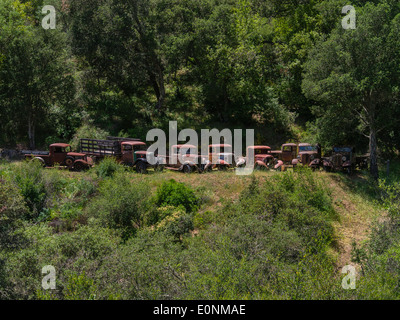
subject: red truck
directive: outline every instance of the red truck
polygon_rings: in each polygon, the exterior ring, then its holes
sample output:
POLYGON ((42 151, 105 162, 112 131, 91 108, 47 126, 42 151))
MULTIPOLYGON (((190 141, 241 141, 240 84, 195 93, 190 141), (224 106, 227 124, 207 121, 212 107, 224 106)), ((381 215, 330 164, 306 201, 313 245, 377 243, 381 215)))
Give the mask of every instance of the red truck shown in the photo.
POLYGON ((198 154, 197 147, 193 145, 187 144, 181 144, 177 145, 173 145, 171 148, 171 153, 169 156, 165 156, 163 163, 165 163, 165 167, 170 170, 179 171, 186 173, 190 173, 196 171, 200 173, 204 171, 205 167, 209 164, 209 160, 202 156, 198 154), (172 157, 176 159, 176 161, 172 161, 172 157))
POLYGON ((73 170, 80 171, 88 168, 93 165, 93 160, 87 155, 83 153, 72 152, 70 144, 62 143, 54 143, 49 146, 49 152, 41 151, 37 151, 25 150, 21 151, 26 159, 36 160, 40 162, 45 167, 52 167, 57 164, 63 166, 73 170))
POLYGON ((250 161, 249 156, 251 149, 254 153, 254 166, 256 170, 265 169, 275 169, 279 168, 283 163, 282 161, 275 159, 274 154, 271 153, 271 147, 262 145, 258 145, 256 146, 251 146, 247 147, 246 154, 246 158, 240 158, 238 162, 238 166, 242 167, 246 165, 250 161))
POLYGON ((121 163, 128 166, 134 167, 138 173, 146 173, 148 168, 152 167, 157 170, 162 170, 163 168, 162 159, 148 152, 146 144, 138 139, 132 138, 108 137, 107 140, 87 139, 80 139, 80 148, 81 152, 94 158, 95 161, 100 160, 107 156, 114 157, 121 163), (155 156, 156 164, 154 165, 149 163, 149 156, 155 156))
POLYGON ((212 144, 208 146, 208 156, 204 157, 206 158, 208 157, 209 162, 205 170, 210 171, 215 168, 218 168, 218 170, 226 170, 229 168, 236 167, 237 158, 233 152, 231 144, 212 144))

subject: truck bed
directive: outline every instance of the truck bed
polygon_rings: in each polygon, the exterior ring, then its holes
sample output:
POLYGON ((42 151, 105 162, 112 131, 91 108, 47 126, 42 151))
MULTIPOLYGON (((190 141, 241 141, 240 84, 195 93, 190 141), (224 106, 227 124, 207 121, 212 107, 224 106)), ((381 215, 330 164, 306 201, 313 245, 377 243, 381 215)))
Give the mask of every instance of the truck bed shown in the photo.
POLYGON ((119 140, 108 140, 86 139, 80 139, 80 151, 85 154, 95 156, 101 157, 108 156, 121 156, 121 148, 119 140))
POLYGON ((24 155, 29 155, 44 156, 49 155, 49 152, 45 151, 29 150, 23 150, 20 152, 24 155))

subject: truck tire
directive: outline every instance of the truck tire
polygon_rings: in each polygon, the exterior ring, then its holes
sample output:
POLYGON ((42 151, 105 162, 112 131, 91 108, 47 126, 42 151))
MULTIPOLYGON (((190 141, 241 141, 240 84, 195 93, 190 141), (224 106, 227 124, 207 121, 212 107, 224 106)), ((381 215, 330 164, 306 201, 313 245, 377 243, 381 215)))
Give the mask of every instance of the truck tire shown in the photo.
POLYGON ((226 171, 228 168, 228 166, 226 165, 218 165, 218 170, 221 171, 226 171))
POLYGON ((139 161, 136 165, 136 171, 137 173, 146 174, 147 172, 147 164, 142 161, 139 161))
POLYGON ((190 165, 186 164, 185 166, 184 164, 182 171, 186 174, 191 173, 192 171, 192 169, 190 165))
POLYGON ((75 159, 73 157, 69 156, 67 156, 64 161, 64 164, 69 167, 72 167, 74 163, 75 159))
POLYGON ((87 165, 86 167, 83 163, 80 162, 77 162, 74 166, 74 170, 78 172, 80 172, 86 169, 87 169, 87 165))

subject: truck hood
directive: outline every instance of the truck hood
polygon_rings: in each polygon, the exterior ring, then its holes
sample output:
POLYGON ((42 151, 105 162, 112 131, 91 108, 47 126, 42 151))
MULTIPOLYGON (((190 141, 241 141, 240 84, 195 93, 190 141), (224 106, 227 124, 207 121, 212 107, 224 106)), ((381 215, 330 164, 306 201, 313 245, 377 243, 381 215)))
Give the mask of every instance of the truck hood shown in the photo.
POLYGON ((85 155, 85 154, 73 152, 71 152, 67 153, 68 156, 77 157, 84 157, 85 155))

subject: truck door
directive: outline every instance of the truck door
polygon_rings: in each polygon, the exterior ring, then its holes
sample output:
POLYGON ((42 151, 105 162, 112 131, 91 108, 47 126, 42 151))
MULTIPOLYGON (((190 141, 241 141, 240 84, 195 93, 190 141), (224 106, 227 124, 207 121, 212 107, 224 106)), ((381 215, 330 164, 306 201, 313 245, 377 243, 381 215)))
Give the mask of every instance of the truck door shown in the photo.
POLYGON ((67 155, 65 148, 61 147, 53 147, 53 150, 50 150, 50 154, 54 155, 51 157, 50 158, 52 162, 52 166, 54 163, 63 164, 67 155))
POLYGON ((122 145, 122 162, 127 165, 132 165, 136 159, 134 159, 133 148, 133 146, 131 145, 122 145))

